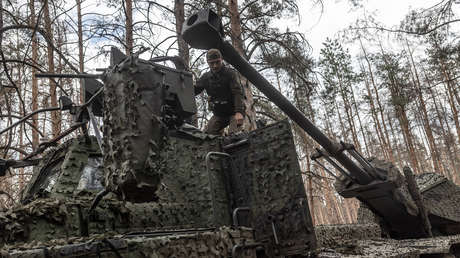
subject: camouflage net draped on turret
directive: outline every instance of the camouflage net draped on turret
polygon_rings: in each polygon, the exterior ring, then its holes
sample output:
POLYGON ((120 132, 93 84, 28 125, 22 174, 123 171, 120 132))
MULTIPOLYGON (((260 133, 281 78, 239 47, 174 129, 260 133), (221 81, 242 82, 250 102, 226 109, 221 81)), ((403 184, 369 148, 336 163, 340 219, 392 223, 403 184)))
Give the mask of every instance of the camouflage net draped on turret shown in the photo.
POLYGON ((107 74, 104 81, 105 85, 104 114, 104 163, 106 178, 106 185, 108 189, 120 195, 125 200, 133 202, 142 202, 156 200, 155 193, 159 184, 164 163, 161 157, 161 150, 165 144, 164 128, 160 119, 162 103, 161 99, 162 87, 160 83, 146 81, 147 73, 158 72, 150 64, 139 59, 131 56, 112 68, 107 74))

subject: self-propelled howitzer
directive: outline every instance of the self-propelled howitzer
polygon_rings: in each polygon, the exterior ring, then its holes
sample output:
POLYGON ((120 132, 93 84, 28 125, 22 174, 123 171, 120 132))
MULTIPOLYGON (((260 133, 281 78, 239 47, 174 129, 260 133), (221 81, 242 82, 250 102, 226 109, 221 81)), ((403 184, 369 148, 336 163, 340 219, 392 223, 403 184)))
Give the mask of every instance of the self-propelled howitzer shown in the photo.
POLYGON ((125 56, 116 49, 111 50, 111 65, 101 75, 42 75, 51 76, 84 77, 87 102, 77 106, 67 98, 61 98, 60 111, 69 110, 76 122, 67 131, 82 128, 83 134, 58 145, 59 136, 43 146, 22 161, 0 160, 0 171, 6 171, 11 167, 35 165, 33 176, 23 192, 21 200, 14 208, 0 212, 0 253, 2 257, 232 257, 274 257, 309 256, 317 248, 315 236, 289 122, 281 121, 251 132, 222 137, 205 134, 193 126, 183 123, 195 110, 193 84, 190 72, 161 65, 149 60, 143 60, 136 54, 125 56), (98 134, 99 126, 92 126, 96 136, 90 136, 87 123, 95 121, 94 116, 103 116, 103 132, 98 134))
MULTIPOLYGON (((234 49, 232 45, 222 39, 223 30, 220 18, 212 10, 202 10, 188 18, 184 26, 182 34, 186 42, 195 48, 202 49, 218 48, 222 53, 223 59, 229 63, 244 76, 318 143, 323 147, 311 156, 322 165, 319 159, 324 159, 339 171, 341 175, 336 184, 337 191, 345 198, 356 197, 381 218, 381 222, 390 236, 397 238, 408 238, 428 236, 433 232, 441 235, 445 234, 460 233, 460 213, 450 212, 447 216, 438 206, 425 208, 422 202, 415 200, 420 199, 415 180, 411 180, 411 172, 409 168, 405 169, 409 176, 405 179, 393 165, 382 161, 365 159, 361 154, 356 151, 353 145, 342 142, 338 143, 330 139, 308 120, 305 115, 292 104, 263 77, 234 49), (409 185, 415 186, 415 190, 407 187, 406 180, 409 185)), ((451 193, 456 192, 456 188, 447 187, 443 199, 450 200, 447 208, 458 206, 459 198, 451 193)), ((423 181, 429 185, 426 180, 420 179, 419 182, 423 181)))
MULTIPOLYGON (((21 200, 11 209, 0 211, 0 257, 156 257, 312 257, 366 257, 378 255, 382 257, 449 257, 460 254, 460 235, 401 241, 381 238, 381 228, 375 224, 323 226, 314 230, 289 121, 284 120, 250 132, 219 137, 206 134, 183 121, 196 111, 191 73, 183 70, 178 61, 175 69, 154 62, 166 59, 142 60, 136 53, 126 56, 112 48, 110 65, 101 75, 62 75, 58 76, 85 78, 86 103, 77 106, 65 97, 61 98, 60 106, 51 109, 67 110, 75 117, 74 125, 52 140, 45 142, 22 160, 0 160, 0 174, 10 168, 34 165, 33 176, 23 191, 21 200), (82 134, 61 144, 55 143, 80 127, 82 134), (94 116, 103 116, 104 129, 102 134, 98 133, 99 127, 95 121, 94 116), (94 136, 89 136, 88 122, 93 124, 94 136)), ((344 155, 347 163, 354 162, 345 169, 360 168, 339 183, 342 187, 341 193, 362 193, 364 197, 357 196, 372 208, 371 192, 380 203, 380 197, 389 195, 384 190, 393 193, 399 204, 411 197, 399 189, 404 185, 395 169, 387 163, 362 159, 349 145, 334 143, 320 133, 317 138, 325 140, 325 146, 346 150, 364 165, 344 155)), ((427 176, 418 176, 416 185, 424 198, 432 224, 439 234, 458 232, 450 223, 443 228, 438 223, 449 219, 454 220, 458 213, 441 205, 452 207, 452 198, 445 198, 438 204, 439 197, 456 187, 438 175, 432 174, 427 176)), ((316 157, 330 158, 326 154, 333 150, 318 150, 316 157)), ((400 231, 392 227, 391 236, 403 237, 400 231)), ((186 23, 191 26, 199 21, 198 16, 186 23)), ((394 201, 390 200, 387 207, 394 208, 394 201)))

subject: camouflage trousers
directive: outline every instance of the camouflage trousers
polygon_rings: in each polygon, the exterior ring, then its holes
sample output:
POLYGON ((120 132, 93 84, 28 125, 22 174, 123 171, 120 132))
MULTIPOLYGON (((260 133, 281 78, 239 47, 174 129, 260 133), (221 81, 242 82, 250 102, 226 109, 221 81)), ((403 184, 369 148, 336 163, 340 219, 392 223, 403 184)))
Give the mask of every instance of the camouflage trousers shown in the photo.
POLYGON ((229 125, 232 119, 232 116, 219 116, 213 115, 209 121, 207 125, 207 127, 205 131, 206 133, 216 135, 221 135, 223 134, 223 130, 229 125))

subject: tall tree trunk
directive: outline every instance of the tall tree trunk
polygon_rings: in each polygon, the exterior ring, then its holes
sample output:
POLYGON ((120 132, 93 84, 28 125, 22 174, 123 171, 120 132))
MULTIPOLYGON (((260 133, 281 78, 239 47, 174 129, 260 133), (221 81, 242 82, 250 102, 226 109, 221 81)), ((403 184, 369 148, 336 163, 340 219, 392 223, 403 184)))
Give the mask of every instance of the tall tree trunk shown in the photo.
POLYGON ((416 156, 416 152, 414 147, 413 138, 412 134, 409 128, 409 121, 407 117, 406 110, 400 106, 398 105, 396 106, 395 107, 397 116, 400 123, 400 125, 402 129, 404 139, 407 147, 409 151, 409 154, 410 162, 415 174, 416 174, 420 173, 420 169, 417 157, 416 156))
POLYGON ((395 159, 393 152, 393 147, 391 144, 391 142, 386 124, 385 115, 385 111, 381 102, 380 99, 377 86, 374 82, 373 84, 374 92, 375 92, 376 100, 380 116, 381 122, 383 126, 383 129, 385 137, 384 139, 386 139, 385 141, 387 146, 387 150, 390 158, 390 161, 394 163, 395 159))
POLYGON ((215 0, 211 1, 211 2, 215 3, 217 15, 220 17, 223 17, 223 9, 224 5, 223 1, 225 0, 215 0))
MULTIPOLYGON (((379 120, 376 110, 374 102, 374 98, 370 88, 369 82, 366 75, 364 79, 365 84, 368 95, 369 103, 371 111, 371 115, 374 122, 374 128, 378 138, 380 146, 386 160, 390 159, 388 151, 388 146, 385 140, 381 127, 382 127, 379 120)), ((364 74, 365 70, 363 65, 361 62, 361 69, 364 74)))
MULTIPOLYGON (((445 121, 444 117, 441 113, 437 99, 431 86, 429 84, 429 92, 433 100, 433 104, 437 115, 437 120, 439 121, 441 132, 442 139, 444 140, 444 144, 446 148, 446 153, 451 166, 451 169, 444 168, 445 176, 453 180, 452 175, 458 173, 456 163, 456 155, 455 144, 453 150, 451 145, 452 141, 451 142, 452 137, 449 130, 445 128, 444 120, 445 121)), ((424 70, 424 75, 428 83, 430 82, 424 70)), ((444 166, 444 161, 440 163, 444 166)))
POLYGON ((446 143, 450 148, 450 152, 452 156, 452 159, 454 163, 453 167, 452 176, 457 175, 460 173, 459 169, 460 169, 459 165, 460 163, 458 159, 459 155, 458 145, 456 144, 455 143, 455 137, 451 131, 449 126, 449 122, 448 113, 445 106, 441 103, 438 103, 438 107, 440 111, 442 120, 444 121, 446 137, 446 143))
MULTIPOLYGON (((332 212, 335 212, 337 216, 336 219, 337 219, 335 223, 343 223, 346 221, 345 220, 341 207, 338 207, 338 202, 337 198, 335 194, 335 188, 331 185, 332 183, 327 179, 329 174, 326 173, 322 167, 318 169, 321 172, 320 175, 323 179, 323 185, 322 189, 324 189, 327 191, 324 193, 326 200, 326 204, 332 212)), ((326 126, 326 134, 329 135, 334 135, 330 126, 326 126)), ((325 119, 326 121, 326 125, 330 123, 329 120, 329 116, 326 115, 325 119)), ((331 214, 333 213, 329 213, 329 217, 331 214)), ((343 138, 345 138, 344 135, 343 138)))
POLYGON ((341 130, 341 137, 339 137, 345 141, 347 140, 347 136, 345 127, 341 114, 341 112, 338 105, 336 101, 334 99, 335 108, 339 119, 339 123, 341 130))
POLYGON ((359 126, 363 139, 366 152, 366 154, 369 158, 370 155, 367 138, 364 132, 363 125, 361 119, 360 112, 354 93, 353 87, 350 87, 351 94, 352 100, 352 104, 355 109, 356 115, 356 116, 358 119, 359 126))
MULTIPOLYGON (((32 67, 32 111, 38 110, 38 81, 35 75, 37 72, 36 67, 32 67)), ((38 59, 38 42, 36 34, 32 34, 32 58, 31 63, 35 63, 38 59)), ((37 22, 35 15, 35 9, 34 0, 29 0, 30 15, 29 22, 29 26, 35 26, 37 22)), ((39 135, 36 130, 32 130, 32 147, 35 151, 39 144, 39 135)), ((39 129, 38 122, 38 116, 37 114, 32 117, 32 123, 35 128, 39 129)))
MULTIPOLYGON (((21 70, 23 67, 19 65, 17 67, 17 77, 16 86, 18 87, 18 91, 23 97, 25 99, 27 98, 26 93, 25 87, 23 86, 22 79, 23 75, 21 70)), ((20 123, 22 124, 19 127, 19 145, 21 149, 25 148, 24 141, 24 135, 26 134, 25 129, 24 123, 20 123)), ((20 168, 19 171, 19 177, 18 181, 19 189, 23 190, 24 184, 24 168, 20 168)), ((21 59, 21 55, 19 45, 20 47, 19 32, 18 30, 16 36, 17 42, 16 57, 19 61, 21 59)), ((24 116, 26 112, 27 111, 23 109, 23 105, 19 105, 20 111, 20 116, 24 116)), ((22 161, 23 156, 24 157, 23 153, 19 153, 19 157, 22 161)), ((19 17, 19 12, 18 15, 19 17)))
MULTIPOLYGON (((247 58, 244 48, 244 44, 242 38, 241 20, 238 9, 238 0, 228 0, 229 10, 230 14, 231 32, 232 44, 236 50, 242 57, 247 58)), ((245 97, 244 101, 246 114, 242 128, 246 131, 250 131, 256 129, 256 115, 254 107, 254 103, 251 83, 245 78, 239 74, 241 85, 242 85, 245 97)), ((235 123, 229 127, 229 132, 239 131, 240 129, 235 126, 235 123)))
POLYGON ((178 40, 178 51, 179 55, 183 60, 187 70, 188 70, 190 57, 189 56, 189 50, 188 45, 182 37, 181 33, 185 19, 184 6, 184 0, 175 0, 174 10, 175 14, 176 28, 176 33, 178 40))
POLYGON ((331 121, 330 120, 330 116, 329 114, 325 114, 323 120, 325 124, 325 130, 327 134, 330 138, 337 139, 338 137, 332 129, 331 121))
MULTIPOLYGON (((327 222, 328 216, 324 216, 324 207, 323 203, 324 203, 322 199, 319 199, 319 201, 315 202, 315 210, 317 215, 315 220, 316 222, 315 226, 316 225, 323 224, 328 224, 328 220, 327 222)), ((319 195, 315 195, 314 197, 321 198, 319 195)))
POLYGON ((130 54, 133 50, 133 15, 132 0, 125 0, 125 8, 126 14, 125 12, 126 18, 126 54, 130 54))
POLYGON ((311 216, 313 220, 313 224, 315 224, 315 206, 313 195, 312 175, 311 166, 312 166, 311 161, 309 157, 310 151, 309 146, 313 146, 312 142, 311 141, 308 137, 305 131, 295 124, 293 127, 294 130, 299 137, 300 138, 299 140, 302 147, 303 151, 306 156, 306 168, 305 170, 307 174, 307 182, 306 189, 308 193, 308 197, 311 216))
MULTIPOLYGON (((309 169, 307 185, 309 205, 310 209, 310 212, 312 220, 312 224, 315 225, 316 221, 315 215, 316 215, 315 203, 314 200, 313 192, 312 173, 309 169)), ((310 163, 308 157, 307 160, 307 168, 310 168, 310 163)))
MULTIPOLYGON (((460 97, 456 93, 456 89, 455 80, 451 77, 448 66, 445 61, 445 57, 441 57, 437 60, 439 63, 439 71, 444 79, 446 83, 449 104, 451 109, 455 125, 457 133, 458 146, 459 144, 460 146, 460 128, 459 115, 457 107, 455 100, 457 100, 459 106, 460 104, 460 97)), ((443 51, 437 42, 434 44, 438 51, 443 51)))
POLYGON ((402 159, 403 161, 402 155, 400 149, 402 146, 399 141, 397 135, 398 135, 395 131, 392 120, 389 113, 388 115, 387 113, 387 119, 391 132, 391 133, 394 137, 394 140, 392 144, 390 141, 390 143, 396 150, 397 158, 395 161, 398 165, 398 167, 402 167, 402 159))
POLYGON ((370 62, 364 47, 360 38, 360 42, 363 53, 368 67, 369 73, 371 79, 371 83, 375 92, 376 101, 381 119, 381 122, 383 126, 384 136, 385 134, 385 140, 384 144, 386 145, 387 151, 389 155, 390 160, 393 164, 395 161, 393 151, 390 140, 384 116, 384 109, 381 103, 376 83, 375 82, 373 73, 370 62))
POLYGON ((457 134, 457 139, 459 146, 460 144, 460 129, 459 114, 455 100, 454 91, 452 87, 452 83, 450 83, 450 77, 443 67, 443 73, 447 82, 445 86, 448 94, 448 99, 453 117, 454 122, 457 134))
POLYGON ((446 143, 450 148, 449 153, 451 153, 451 158, 453 162, 451 175, 452 174, 451 178, 453 179, 459 175, 459 165, 460 163, 458 159, 459 155, 458 154, 457 144, 455 144, 455 137, 450 130, 448 116, 447 118, 448 113, 445 106, 441 104, 440 103, 439 107, 441 115, 446 127, 445 126, 446 134, 446 143))
MULTIPOLYGON (((313 177, 312 164, 310 158, 309 158, 315 144, 303 129, 296 124, 293 124, 293 128, 296 133, 299 137, 299 141, 301 145, 306 158, 305 157, 306 162, 307 182, 306 189, 308 193, 308 198, 311 216, 314 224, 319 222, 318 221, 315 216, 316 216, 317 207, 314 198, 314 189, 312 177, 313 177)), ((310 96, 306 96, 306 107, 303 111, 308 118, 309 118, 313 123, 315 119, 313 110, 311 105, 310 96)), ((277 80, 278 88, 281 92, 281 85, 278 71, 276 69, 275 73, 277 80)), ((296 103, 300 103, 300 100, 298 94, 294 94, 296 103)), ((294 89, 298 88, 295 84, 294 89)))
MULTIPOLYGON (((345 86, 343 80, 340 75, 340 74, 336 73, 336 76, 338 80, 339 84, 339 89, 340 95, 344 103, 345 113, 351 134, 354 145, 356 149, 361 153, 361 149, 360 144, 357 137, 356 130, 353 117, 351 113, 352 113, 352 108, 349 101, 348 97, 345 92, 345 86)), ((336 111, 340 114, 339 110, 336 111)))
MULTIPOLYGON (((412 134, 410 130, 410 125, 409 121, 407 117, 406 108, 405 110, 406 103, 393 103, 394 108, 402 130, 404 139, 407 147, 409 151, 409 157, 412 168, 415 174, 420 173, 420 169, 414 146, 412 134)), ((399 99, 401 96, 401 91, 400 93, 401 86, 398 82, 398 78, 395 78, 395 75, 389 70, 387 70, 387 74, 389 79, 389 88, 392 99, 399 99)), ((383 60, 388 67, 390 65, 383 50, 381 43, 380 48, 383 60)))
POLYGON ((414 62, 412 53, 409 47, 407 40, 406 42, 410 59, 412 65, 413 73, 415 77, 414 86, 415 84, 418 99, 420 104, 419 108, 422 112, 422 120, 426 135, 427 135, 430 151, 431 156, 434 170, 439 173, 441 171, 439 163, 440 163, 439 159, 439 155, 433 135, 429 122, 428 113, 426 109, 426 105, 422 94, 422 90, 420 81, 417 69, 414 62))
POLYGON ((238 0, 228 0, 229 12, 230 12, 231 34, 232 44, 239 54, 244 57, 247 58, 247 57, 244 50, 244 46, 242 38, 241 22, 239 13, 238 8, 238 0))
MULTIPOLYGON (((174 12, 176 29, 176 34, 178 46, 178 54, 180 58, 184 61, 185 69, 189 71, 190 63, 190 56, 189 49, 188 45, 183 38, 181 33, 182 31, 183 25, 185 21, 185 15, 184 0, 175 0, 174 8, 174 12)), ((194 114, 191 119, 191 124, 192 123, 196 126, 198 126, 198 121, 197 114, 194 114)))
MULTIPOLYGON (((314 186, 312 178, 313 178, 313 164, 311 164, 310 159, 311 158, 307 157, 308 163, 307 161, 308 166, 307 166, 310 170, 309 179, 308 177, 309 190, 309 194, 312 212, 312 219, 317 212, 316 206, 316 204, 314 196, 314 186)), ((311 104, 311 100, 307 99, 306 105, 307 111, 306 115, 314 124, 315 118, 315 113, 311 104)), ((305 131, 303 129, 302 131, 305 136, 305 138, 308 141, 304 143, 309 144, 306 146, 306 149, 309 145, 311 149, 312 148, 314 144, 306 135, 307 135, 305 131)), ((317 220, 313 221, 313 225, 315 225, 315 221, 317 224, 317 220)))
MULTIPOLYGON (((429 170, 439 173, 443 172, 439 170, 435 170, 432 158, 430 154, 431 154, 428 137, 424 127, 417 126, 416 129, 419 132, 417 133, 420 137, 421 141, 421 148, 418 153, 418 159, 420 163, 421 171, 422 172, 426 172, 429 170)), ((416 105, 416 109, 414 114, 416 124, 423 125, 423 118, 422 118, 420 113, 416 111, 417 111, 420 104, 417 99, 415 101, 416 105)))
MULTIPOLYGON (((77 20, 78 40, 79 60, 79 67, 80 73, 84 73, 84 59, 83 40, 82 23, 81 4, 81 0, 76 0, 77 8, 77 20)), ((83 83, 84 79, 80 79, 80 95, 79 97, 80 103, 84 103, 85 97, 85 91, 83 83)))
POLYGON ((323 188, 325 191, 323 193, 326 199, 327 203, 327 205, 330 211, 328 214, 329 216, 334 214, 335 213, 336 214, 335 221, 332 222, 342 224, 345 222, 344 216, 342 210, 339 206, 337 198, 335 195, 335 190, 331 185, 331 184, 327 178, 329 178, 323 168, 320 168, 321 173, 320 175, 324 178, 323 183, 323 188))
POLYGON ((306 163, 306 168, 305 170, 307 174, 307 184, 306 189, 308 193, 308 197, 311 216, 313 220, 313 224, 315 224, 315 206, 313 195, 312 173, 311 168, 312 166, 310 158, 311 149, 314 144, 312 142, 304 130, 300 128, 297 124, 294 124, 293 127, 294 130, 299 137, 300 138, 299 140, 306 158, 305 157, 306 163))
MULTIPOLYGON (((52 49, 52 44, 54 44, 53 33, 49 9, 49 4, 48 0, 43 0, 43 13, 45 25, 45 29, 47 33, 47 36, 49 40, 47 47, 48 55, 47 53, 48 61, 48 73, 55 73, 54 54, 53 47, 52 49)), ((61 116, 59 111, 53 111, 51 114, 52 130, 52 134, 54 138, 60 134, 61 126, 61 116)), ((50 98, 52 107, 57 107, 57 94, 56 90, 57 88, 56 83, 50 77, 49 81, 50 87, 50 98)))

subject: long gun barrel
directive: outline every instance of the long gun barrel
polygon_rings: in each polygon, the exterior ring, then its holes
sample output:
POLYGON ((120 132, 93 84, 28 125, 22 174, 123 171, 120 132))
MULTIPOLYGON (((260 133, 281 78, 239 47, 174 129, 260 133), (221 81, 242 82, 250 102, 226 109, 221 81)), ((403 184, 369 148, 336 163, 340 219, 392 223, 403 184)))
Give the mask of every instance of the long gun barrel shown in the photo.
POLYGON ((252 83, 288 116, 295 122, 327 151, 329 155, 338 161, 344 168, 348 170, 354 181, 359 184, 368 184, 373 178, 362 168, 344 154, 343 149, 338 143, 334 142, 324 134, 299 110, 285 97, 277 90, 254 68, 237 52, 231 44, 222 39, 222 26, 219 17, 213 12, 209 10, 203 10, 193 15, 187 20, 182 33, 184 39, 190 46, 200 49, 208 49, 215 48, 219 49, 222 53, 224 60, 228 62, 252 83))
MULTIPOLYGON (((227 42, 222 39, 223 29, 220 18, 215 13, 208 9, 199 12, 193 15, 186 21, 182 33, 184 40, 194 48, 203 49, 217 48, 222 52, 223 58, 244 76, 263 93, 290 118, 295 122, 318 143, 325 149, 319 149, 310 157, 337 179, 335 187, 339 194, 346 198, 355 197, 364 203, 381 218, 389 235, 396 238, 413 238, 427 236, 424 228, 429 228, 428 218, 434 230, 447 234, 451 232, 460 232, 460 220, 457 215, 449 216, 432 210, 424 218, 420 216, 422 209, 416 207, 412 198, 406 195, 407 189, 406 181, 395 167, 390 163, 373 159, 366 159, 355 149, 353 145, 342 142, 338 143, 330 139, 326 136, 260 74, 227 42), (323 158, 345 177, 340 178, 330 171, 316 159, 323 158)), ((449 193, 455 190, 448 190, 444 195, 449 202, 455 203, 457 199, 449 197, 449 193)))

